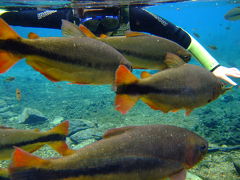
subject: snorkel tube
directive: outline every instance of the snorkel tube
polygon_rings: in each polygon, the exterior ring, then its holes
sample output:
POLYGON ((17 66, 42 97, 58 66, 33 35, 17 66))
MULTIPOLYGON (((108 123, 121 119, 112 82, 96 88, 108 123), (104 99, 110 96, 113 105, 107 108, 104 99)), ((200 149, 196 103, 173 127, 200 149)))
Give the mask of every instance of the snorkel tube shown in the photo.
POLYGON ((186 49, 191 52, 194 57, 207 69, 212 72, 217 68, 220 66, 220 65, 216 59, 212 57, 202 45, 195 39, 189 34, 188 35, 190 36, 191 40, 189 47, 186 49))

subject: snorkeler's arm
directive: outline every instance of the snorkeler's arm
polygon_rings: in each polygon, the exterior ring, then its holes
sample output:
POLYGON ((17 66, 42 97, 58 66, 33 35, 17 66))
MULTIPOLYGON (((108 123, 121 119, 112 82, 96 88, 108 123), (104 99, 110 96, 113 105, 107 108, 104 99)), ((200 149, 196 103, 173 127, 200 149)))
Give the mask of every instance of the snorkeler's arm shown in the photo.
POLYGON ((227 76, 230 76, 240 78, 240 71, 236 68, 229 68, 221 66, 216 59, 214 59, 202 45, 190 35, 179 27, 166 20, 165 19, 154 14, 141 7, 130 6, 129 16, 130 22, 130 26, 131 30, 135 31, 139 31, 148 32, 171 40, 177 43, 182 46, 186 49, 190 51, 195 58, 207 69, 212 72, 216 76, 224 80, 233 85, 238 85, 227 76))
POLYGON ((2 12, 0 8, 0 17, 4 19, 8 24, 13 25, 31 27, 52 28, 61 29, 61 27, 62 19, 69 20, 69 21, 79 23, 79 20, 73 16, 73 13, 72 8, 53 9, 49 10, 40 10, 31 8, 27 9, 23 9, 23 10, 19 8, 20 9, 10 10, 2 10, 2 12))

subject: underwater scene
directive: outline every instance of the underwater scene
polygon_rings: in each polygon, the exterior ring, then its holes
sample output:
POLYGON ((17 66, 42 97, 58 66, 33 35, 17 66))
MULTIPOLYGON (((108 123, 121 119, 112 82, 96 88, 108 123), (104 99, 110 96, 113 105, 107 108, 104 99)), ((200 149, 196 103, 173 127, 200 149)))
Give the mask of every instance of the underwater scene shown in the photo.
POLYGON ((123 180, 240 180, 240 71, 240 0, 160 1, 56 1, 0 1, 0 176, 0 180, 123 180))

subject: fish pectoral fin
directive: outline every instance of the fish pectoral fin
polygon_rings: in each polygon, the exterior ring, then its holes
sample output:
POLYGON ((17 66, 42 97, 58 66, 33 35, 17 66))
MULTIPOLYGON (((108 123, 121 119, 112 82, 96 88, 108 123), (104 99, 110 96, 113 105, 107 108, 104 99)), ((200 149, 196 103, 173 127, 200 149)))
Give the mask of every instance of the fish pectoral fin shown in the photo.
POLYGON ((115 98, 115 109, 122 113, 123 114, 125 114, 135 105, 139 98, 138 96, 131 96, 124 94, 117 94, 117 96, 115 98))
POLYGON ((125 133, 125 132, 135 128, 137 126, 126 126, 128 127, 115 128, 108 130, 104 133, 103 138, 106 138, 104 139, 111 137, 125 133))
POLYGON ((39 61, 32 60, 28 58, 26 61, 28 65, 29 65, 37 71, 41 73, 43 75, 48 79, 51 81, 56 82, 61 81, 61 79, 59 79, 52 75, 54 73, 50 73, 49 74, 50 70, 48 70, 52 68, 47 65, 39 61))
POLYGON ((144 70, 141 74, 141 77, 142 79, 147 78, 153 76, 151 74, 145 71, 144 70))
POLYGON ((147 34, 140 32, 130 31, 126 31, 125 34, 126 37, 130 37, 143 36, 147 35, 147 34))
POLYGON ((184 169, 179 172, 169 177, 170 179, 171 180, 185 180, 186 178, 186 170, 184 169))
POLYGON ((167 52, 165 56, 165 58, 164 63, 170 68, 175 68, 180 66, 184 64, 186 64, 180 57, 175 54, 168 52, 167 52))
POLYGON ((81 31, 80 30, 78 26, 66 20, 62 19, 62 24, 61 28, 63 36, 70 37, 85 37, 86 35, 81 31))
POLYGON ((75 150, 69 148, 67 144, 65 143, 67 142, 61 141, 55 141, 51 142, 47 143, 47 144, 60 154, 63 156, 71 155, 72 154, 76 152, 75 150))
POLYGON ((147 98, 141 98, 141 100, 145 103, 151 108, 155 110, 159 110, 165 113, 168 113, 171 109, 172 108, 167 105, 160 103, 156 103, 152 101, 147 98))
POLYGON ((81 24, 79 26, 80 31, 86 36, 92 38, 97 38, 88 28, 81 24))

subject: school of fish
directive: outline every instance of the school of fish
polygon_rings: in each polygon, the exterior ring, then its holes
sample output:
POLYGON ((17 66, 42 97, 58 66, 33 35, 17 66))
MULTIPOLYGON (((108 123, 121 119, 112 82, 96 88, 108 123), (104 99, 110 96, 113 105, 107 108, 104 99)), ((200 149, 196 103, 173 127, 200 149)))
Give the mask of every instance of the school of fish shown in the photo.
MULTIPOLYGON (((223 83, 210 72, 198 66, 187 64, 191 58, 191 54, 186 50, 174 42, 160 37, 137 32, 128 32, 125 36, 111 37, 104 35, 97 37, 83 25, 77 26, 65 20, 62 21, 62 34, 68 37, 54 37, 42 38, 34 33, 29 33, 28 39, 20 37, 4 20, 0 18, 0 73, 4 73, 20 60, 26 58, 27 64, 53 82, 66 81, 76 84, 83 84, 96 85, 111 84, 116 92, 115 103, 115 108, 123 114, 127 113, 134 105, 140 99, 154 110, 159 110, 166 113, 185 109, 188 116, 194 108, 206 105, 216 99, 230 88, 226 87, 223 83), (161 71, 152 75, 145 71, 141 75, 140 80, 131 72, 132 68, 148 69, 161 71)), ((168 178, 172 180, 186 180, 186 170, 191 168, 204 158, 208 149, 208 142, 203 138, 193 132, 183 128, 167 125, 155 125, 129 126, 107 130, 102 139, 77 150, 71 150, 65 142, 68 134, 69 122, 65 121, 48 131, 44 132, 37 130, 23 130, 5 127, 0 127, 0 160, 12 159, 9 168, 0 168, 0 180, 108 180, 164 180, 168 178), (48 144, 63 157, 51 159, 43 159, 32 154, 31 153, 48 144)), ((21 91, 16 88, 16 100, 21 101, 21 91)), ((7 78, 6 81, 11 81, 16 78, 7 78)))

